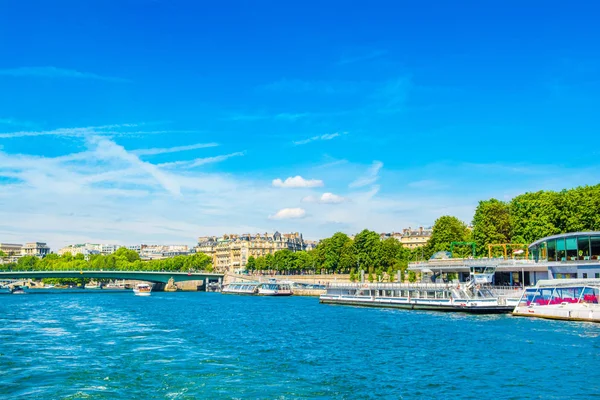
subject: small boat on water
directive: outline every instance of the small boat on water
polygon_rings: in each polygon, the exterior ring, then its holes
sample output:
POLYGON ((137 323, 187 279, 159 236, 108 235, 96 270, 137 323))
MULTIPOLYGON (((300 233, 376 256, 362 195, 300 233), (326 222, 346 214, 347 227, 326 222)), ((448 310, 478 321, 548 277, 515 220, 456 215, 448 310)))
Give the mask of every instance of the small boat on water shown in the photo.
POLYGON ((84 285, 84 288, 87 289, 102 289, 102 284, 95 282, 89 282, 89 283, 84 285))
POLYGON ((286 283, 278 283, 275 279, 271 279, 268 283, 264 283, 258 286, 258 295, 267 296, 291 296, 293 293, 290 284, 286 283))
POLYGON ((556 279, 552 280, 540 280, 535 287, 526 289, 513 311, 513 315, 520 316, 573 321, 579 321, 600 322, 600 279, 556 279))
POLYGON ((325 294, 320 296, 320 303, 331 304, 422 310, 475 313, 482 314, 511 313, 517 303, 521 292, 505 294, 501 294, 491 286, 492 278, 496 269, 487 267, 472 267, 469 281, 461 283, 391 283, 335 284, 329 286, 325 294))
POLYGON ((11 294, 21 295, 22 294, 26 294, 26 293, 23 287, 19 285, 14 285, 11 290, 11 294))
POLYGON ((134 287, 133 291, 136 296, 149 296, 151 295, 152 287, 151 285, 144 283, 140 283, 142 284, 138 284, 134 287))
POLYGON ((258 293, 258 289, 261 284, 258 282, 234 282, 224 285, 221 291, 222 294, 235 294, 254 295, 258 293))

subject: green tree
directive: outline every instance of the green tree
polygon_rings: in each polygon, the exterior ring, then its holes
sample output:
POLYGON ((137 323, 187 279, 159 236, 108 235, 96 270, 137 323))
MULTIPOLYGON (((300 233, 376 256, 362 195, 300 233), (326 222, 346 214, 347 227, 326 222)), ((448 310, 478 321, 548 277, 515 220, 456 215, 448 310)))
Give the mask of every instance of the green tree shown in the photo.
POLYGON ((133 262, 141 259, 139 255, 136 251, 128 249, 124 247, 121 247, 115 251, 114 256, 120 258, 124 258, 129 262, 133 262))
POLYGON ((428 258, 435 253, 439 251, 450 251, 451 243, 454 242, 465 242, 469 237, 469 232, 465 224, 454 216, 442 216, 435 221, 430 239, 423 249, 425 256, 428 258))
POLYGON ((249 271, 255 271, 256 269, 256 261, 255 257, 251 256, 249 256, 246 265, 246 269, 249 271))
POLYGON ((487 254, 489 244, 509 243, 511 239, 511 229, 510 208, 509 204, 503 202, 495 199, 480 201, 476 209, 472 223, 473 227, 472 237, 476 244, 476 250, 478 255, 482 256, 487 254))
POLYGON ((356 236, 354 240, 354 252, 357 258, 359 266, 359 269, 368 270, 377 267, 380 263, 380 252, 381 242, 379 234, 365 229, 358 234, 356 236))

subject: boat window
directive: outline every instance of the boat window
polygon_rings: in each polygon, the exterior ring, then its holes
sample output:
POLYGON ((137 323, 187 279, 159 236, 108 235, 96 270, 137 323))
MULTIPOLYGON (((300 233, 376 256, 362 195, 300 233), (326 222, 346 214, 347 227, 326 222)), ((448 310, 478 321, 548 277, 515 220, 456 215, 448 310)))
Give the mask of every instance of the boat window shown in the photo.
POLYGON ((590 238, 590 245, 591 259, 597 260, 600 259, 600 236, 593 236, 591 237, 590 238))
POLYGON ((556 261, 566 261, 566 256, 565 241, 564 237, 556 240, 556 261))
POLYGON ((568 237, 570 238, 566 238, 566 259, 571 261, 576 260, 578 259, 577 244, 577 238, 575 237, 568 237))
POLYGON ((547 241, 548 261, 556 261, 556 241, 553 239, 547 241))
POLYGON ((589 260, 590 258, 590 242, 589 244, 590 239, 589 236, 582 236, 577 238, 578 255, 578 259, 581 260, 589 260))

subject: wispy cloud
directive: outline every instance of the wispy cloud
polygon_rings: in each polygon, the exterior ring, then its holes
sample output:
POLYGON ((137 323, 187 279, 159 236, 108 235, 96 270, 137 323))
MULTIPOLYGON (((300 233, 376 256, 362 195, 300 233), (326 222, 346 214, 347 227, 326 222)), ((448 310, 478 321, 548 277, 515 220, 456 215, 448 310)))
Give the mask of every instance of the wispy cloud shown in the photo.
POLYGON ((206 148, 215 147, 219 145, 216 143, 198 143, 192 145, 182 146, 178 146, 167 148, 158 148, 142 149, 134 150, 131 152, 139 156, 144 155, 155 155, 171 153, 206 148))
POLYGON ((177 167, 192 168, 212 163, 216 163, 224 161, 230 158, 235 157, 244 156, 246 152, 236 152, 217 156, 203 158, 199 158, 189 161, 179 161, 157 164, 162 167, 177 167))
POLYGON ((351 188, 358 188, 366 186, 375 183, 379 178, 378 174, 382 167, 383 167, 383 163, 379 161, 374 161, 365 174, 354 181, 348 186, 351 188))
POLYGON ((82 72, 71 69, 59 68, 51 66, 47 66, 43 67, 22 67, 10 69, 0 69, 0 76, 25 77, 59 78, 87 79, 114 82, 130 82, 129 80, 121 78, 104 76, 88 72, 82 72))
POLYGON ((294 145, 302 145, 307 144, 311 142, 318 141, 330 140, 343 135, 347 134, 347 132, 335 132, 337 133, 326 134, 314 136, 303 140, 293 142, 294 145))
POLYGON ((388 54, 388 51, 383 49, 378 49, 365 54, 353 56, 343 57, 336 64, 341 66, 355 63, 367 61, 379 58, 384 56, 388 54))
POLYGON ((100 134, 104 133, 109 134, 116 133, 113 131, 122 128, 129 128, 139 126, 136 124, 113 124, 110 125, 69 128, 61 128, 52 130, 38 131, 20 131, 0 134, 0 138, 12 138, 34 136, 53 136, 76 137, 83 137, 95 134, 100 134))
POLYGON ((282 188, 307 188, 322 187, 324 184, 322 180, 312 179, 305 179, 299 175, 294 177, 289 177, 284 181, 281 179, 275 179, 271 182, 273 187, 282 188))
POLYGON ((270 215, 268 219, 276 220, 291 219, 295 219, 304 218, 306 215, 306 211, 301 208, 285 208, 278 211, 274 215, 270 215))
POLYGON ((138 156, 132 153, 128 152, 125 148, 106 138, 96 136, 89 139, 91 143, 96 146, 95 153, 101 160, 119 159, 129 163, 133 168, 138 168, 155 178, 166 190, 175 195, 181 195, 180 188, 177 182, 169 178, 169 176, 162 171, 156 165, 140 160, 138 156))
POLYGON ((302 201, 308 203, 332 204, 339 204, 345 202, 346 200, 344 197, 328 192, 323 194, 319 197, 313 196, 308 196, 303 198, 302 201))

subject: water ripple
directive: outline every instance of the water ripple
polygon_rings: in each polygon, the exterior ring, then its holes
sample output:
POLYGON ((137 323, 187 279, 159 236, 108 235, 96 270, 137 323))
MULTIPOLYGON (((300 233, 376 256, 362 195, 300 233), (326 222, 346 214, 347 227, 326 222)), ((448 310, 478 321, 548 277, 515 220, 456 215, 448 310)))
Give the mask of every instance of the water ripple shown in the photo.
POLYGON ((264 399, 328 398, 347 399, 496 398, 500 399, 592 397, 600 392, 600 325, 549 321, 501 316, 477 316, 319 305, 314 298, 268 298, 227 296, 201 293, 158 293, 149 298, 120 295, 2 296, 0 302, 0 398, 55 399, 109 399, 120 398, 169 399, 264 399))

